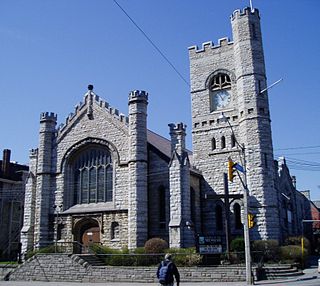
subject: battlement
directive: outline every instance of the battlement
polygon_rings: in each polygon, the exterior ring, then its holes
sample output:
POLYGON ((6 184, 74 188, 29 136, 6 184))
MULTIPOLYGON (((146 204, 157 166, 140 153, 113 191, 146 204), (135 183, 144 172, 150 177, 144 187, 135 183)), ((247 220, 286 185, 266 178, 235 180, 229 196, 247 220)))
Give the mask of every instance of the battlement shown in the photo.
POLYGON ((134 90, 129 93, 129 101, 135 99, 143 99, 147 101, 148 99, 148 93, 146 91, 140 90, 134 90))
POLYGON ((170 134, 173 133, 184 132, 186 131, 186 127, 187 127, 184 123, 180 122, 175 124, 173 123, 167 125, 170 127, 170 134))
POLYGON ((84 98, 84 102, 81 102, 75 106, 75 110, 68 115, 65 120, 65 123, 61 123, 58 127, 58 133, 61 133, 72 120, 80 114, 87 105, 88 104, 90 104, 90 100, 92 100, 96 102, 99 106, 103 108, 109 113, 119 120, 121 122, 124 124, 128 124, 129 120, 127 116, 122 113, 119 112, 119 110, 110 106, 109 103, 103 100, 96 94, 92 91, 93 86, 92 89, 90 89, 85 93, 84 98))
POLYGON ((204 52, 205 52, 212 49, 217 49, 224 46, 231 45, 233 44, 233 41, 230 41, 230 39, 226 37, 225 37, 218 40, 218 45, 213 45, 215 44, 211 41, 206 42, 202 43, 202 47, 201 49, 196 45, 189 47, 188 49, 190 53, 193 52, 197 53, 204 52))
POLYGON ((55 113, 51 112, 42 112, 40 115, 40 119, 41 123, 43 121, 55 121, 56 123, 57 119, 57 115, 55 113))
POLYGON ((260 14, 258 9, 253 9, 252 11, 250 7, 247 7, 242 10, 242 11, 239 9, 235 10, 230 17, 232 22, 235 19, 243 16, 254 15, 256 15, 260 20, 260 14))
POLYGON ((38 148, 34 149, 30 149, 29 151, 29 155, 30 157, 33 156, 37 156, 38 154, 38 148))

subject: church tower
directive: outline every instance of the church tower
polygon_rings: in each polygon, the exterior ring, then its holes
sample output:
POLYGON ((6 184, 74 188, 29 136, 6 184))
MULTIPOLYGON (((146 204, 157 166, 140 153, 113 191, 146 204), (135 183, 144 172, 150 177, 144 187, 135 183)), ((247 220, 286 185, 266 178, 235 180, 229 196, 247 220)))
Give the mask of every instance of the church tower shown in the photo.
MULTIPOLYGON (((266 86, 266 77, 259 11, 255 9, 246 8, 242 11, 236 10, 231 17, 233 43, 225 38, 219 40, 218 46, 210 42, 204 43, 201 50, 194 46, 189 48, 191 84, 192 116, 193 164, 202 172, 205 182, 202 187, 204 192, 204 196, 218 197, 224 193, 222 174, 228 171, 228 157, 241 165, 246 164, 249 195, 249 212, 255 215, 255 226, 250 231, 251 239, 279 239, 279 219, 277 207, 277 195, 274 183, 274 166, 268 98, 267 92, 261 92, 266 86)), ((212 221, 212 204, 204 203, 204 221, 212 228, 204 232, 215 234, 216 226, 212 221)), ((237 175, 233 182, 229 183, 229 194, 243 194, 243 186, 237 175)), ((236 222, 231 222, 231 233, 236 229, 236 222)), ((242 205, 242 200, 238 202, 231 202, 242 205)), ((232 206, 230 211, 234 212, 232 206)))

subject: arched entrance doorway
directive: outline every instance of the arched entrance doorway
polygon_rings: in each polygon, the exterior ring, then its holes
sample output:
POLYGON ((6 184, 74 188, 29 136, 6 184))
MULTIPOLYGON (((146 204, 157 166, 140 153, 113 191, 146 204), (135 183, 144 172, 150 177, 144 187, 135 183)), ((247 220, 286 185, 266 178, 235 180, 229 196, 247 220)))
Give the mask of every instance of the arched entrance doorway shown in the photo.
POLYGON ((95 219, 89 218, 84 218, 77 223, 74 228, 74 235, 75 239, 79 244, 79 248, 76 252, 84 253, 88 253, 88 250, 91 245, 96 244, 100 244, 100 228, 99 224, 95 219))

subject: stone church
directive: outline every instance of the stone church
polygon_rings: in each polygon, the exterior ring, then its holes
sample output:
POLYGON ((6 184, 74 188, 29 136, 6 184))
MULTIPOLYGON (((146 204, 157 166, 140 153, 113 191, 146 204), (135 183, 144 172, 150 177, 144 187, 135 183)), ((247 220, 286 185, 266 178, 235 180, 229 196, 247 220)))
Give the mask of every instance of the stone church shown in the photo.
POLYGON ((131 91, 128 100, 128 117, 122 114, 93 92, 93 86, 89 85, 83 100, 68 117, 65 123, 57 127, 57 114, 45 112, 40 115, 39 146, 30 152, 30 169, 26 184, 25 199, 24 224, 21 233, 22 251, 37 248, 55 242, 76 242, 82 245, 98 243, 114 248, 127 247, 131 249, 141 246, 150 238, 157 237, 165 239, 171 247, 188 247, 196 245, 196 234, 211 237, 220 237, 224 248, 226 247, 226 227, 231 238, 243 235, 243 209, 244 179, 248 189, 248 210, 254 219, 254 225, 250 230, 250 239, 275 239, 282 241, 286 236, 299 233, 299 220, 305 215, 304 200, 293 185, 289 172, 283 173, 285 162, 274 162, 266 77, 259 11, 247 8, 242 11, 238 10, 231 15, 233 42, 224 37, 215 45, 211 42, 204 43, 201 49, 195 46, 189 48, 192 116, 192 152, 186 149, 186 125, 182 123, 168 125, 169 140, 147 129, 147 108, 152 99, 145 91, 131 91), (234 177, 233 182, 226 183, 224 173, 228 173, 228 159, 247 169, 234 177))

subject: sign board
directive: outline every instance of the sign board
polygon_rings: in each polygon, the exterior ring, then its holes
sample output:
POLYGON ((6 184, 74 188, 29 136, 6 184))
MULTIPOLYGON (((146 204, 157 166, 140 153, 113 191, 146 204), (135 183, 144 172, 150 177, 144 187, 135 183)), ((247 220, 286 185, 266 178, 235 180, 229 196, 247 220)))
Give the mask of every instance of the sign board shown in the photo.
POLYGON ((200 254, 217 254, 222 253, 222 237, 220 236, 199 236, 198 238, 199 250, 200 254))

